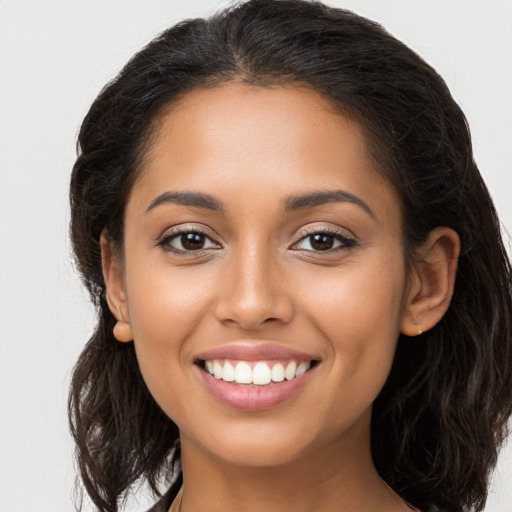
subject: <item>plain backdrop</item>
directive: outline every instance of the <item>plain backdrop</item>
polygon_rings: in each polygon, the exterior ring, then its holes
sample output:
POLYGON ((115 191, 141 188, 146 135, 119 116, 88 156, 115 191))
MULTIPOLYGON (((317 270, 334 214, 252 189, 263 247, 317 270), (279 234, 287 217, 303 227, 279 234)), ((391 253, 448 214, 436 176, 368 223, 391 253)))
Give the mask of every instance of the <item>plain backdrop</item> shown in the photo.
MULTIPOLYGON (((127 59, 159 32, 182 18, 208 15, 225 3, 217 0, 47 1, 0 0, 0 512, 57 512, 74 510, 71 498, 74 479, 72 445, 67 426, 66 402, 71 368, 93 328, 93 311, 73 269, 68 239, 67 185, 75 154, 76 135, 82 118, 102 86, 118 72, 127 59)), ((493 195, 505 228, 512 229, 512 29, 512 0, 330 0, 331 5, 348 8, 382 23, 388 30, 416 50, 442 74, 467 116, 473 133, 476 159, 493 195)), ((502 452, 485 512, 512 512, 512 446, 502 452)), ((145 510, 148 502, 143 498, 131 504, 131 511, 145 510)))

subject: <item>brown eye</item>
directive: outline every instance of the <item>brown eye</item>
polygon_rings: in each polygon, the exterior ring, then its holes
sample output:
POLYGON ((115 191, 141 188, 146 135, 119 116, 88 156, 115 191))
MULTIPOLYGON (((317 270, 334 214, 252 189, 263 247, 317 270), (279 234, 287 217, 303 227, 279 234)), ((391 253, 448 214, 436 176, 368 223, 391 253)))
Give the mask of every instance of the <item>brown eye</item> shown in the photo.
POLYGON ((204 248, 206 236, 200 233, 186 233, 179 236, 180 240, 183 249, 188 250, 196 250, 204 248))
POLYGON ((356 241, 340 233, 331 233, 328 231, 317 231, 319 232, 309 234, 301 238, 292 248, 296 250, 303 250, 313 252, 334 252, 338 250, 348 249, 356 245, 356 241))
POLYGON ((206 249, 218 249, 220 246, 203 233, 198 231, 184 231, 165 236, 158 245, 171 252, 181 253, 205 250, 206 249))
POLYGON ((334 245, 335 239, 332 235, 324 233, 319 233, 310 236, 310 244, 313 249, 320 251, 332 249, 334 245))

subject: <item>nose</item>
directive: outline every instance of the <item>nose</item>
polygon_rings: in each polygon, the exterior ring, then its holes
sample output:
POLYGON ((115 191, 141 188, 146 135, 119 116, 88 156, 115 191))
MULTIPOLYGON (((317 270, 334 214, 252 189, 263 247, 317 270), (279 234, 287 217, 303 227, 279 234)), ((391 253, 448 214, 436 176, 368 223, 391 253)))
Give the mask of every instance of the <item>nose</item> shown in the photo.
POLYGON ((294 310, 290 289, 287 285, 285 274, 274 257, 266 251, 260 251, 254 247, 249 250, 240 252, 232 257, 226 264, 218 300, 215 307, 215 317, 224 324, 236 325, 244 330, 257 330, 268 324, 286 324, 293 318, 294 310))

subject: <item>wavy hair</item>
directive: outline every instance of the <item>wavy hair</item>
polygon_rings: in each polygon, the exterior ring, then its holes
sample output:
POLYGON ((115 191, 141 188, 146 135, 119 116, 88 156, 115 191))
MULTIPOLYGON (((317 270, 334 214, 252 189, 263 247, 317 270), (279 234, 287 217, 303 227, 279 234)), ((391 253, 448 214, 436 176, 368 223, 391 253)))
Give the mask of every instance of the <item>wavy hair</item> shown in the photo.
POLYGON ((117 77, 102 90, 83 121, 78 140, 78 155, 71 177, 71 237, 77 265, 98 312, 96 329, 74 368, 69 399, 70 426, 76 443, 76 458, 83 486, 100 512, 118 511, 127 492, 137 480, 146 479, 157 495, 159 483, 180 460, 177 426, 165 415, 150 395, 139 370, 133 345, 116 342, 111 331, 115 323, 106 301, 99 241, 103 229, 122 251, 124 209, 127 197, 140 171, 159 119, 166 108, 191 89, 235 81, 260 86, 299 84, 321 93, 362 125, 378 171, 396 188, 402 203, 404 249, 409 262, 414 262, 415 250, 436 226, 449 226, 459 234, 462 246, 452 304, 438 325, 413 342, 401 334, 391 374, 374 405, 371 429, 372 455, 379 474, 407 502, 425 511, 442 507, 452 510, 483 510, 489 475, 495 465, 512 407, 511 270, 500 232, 497 214, 473 157, 470 134, 465 117, 439 75, 415 53, 374 22, 344 10, 305 0, 251 0, 228 8, 207 19, 188 19, 165 31, 131 59, 117 77))

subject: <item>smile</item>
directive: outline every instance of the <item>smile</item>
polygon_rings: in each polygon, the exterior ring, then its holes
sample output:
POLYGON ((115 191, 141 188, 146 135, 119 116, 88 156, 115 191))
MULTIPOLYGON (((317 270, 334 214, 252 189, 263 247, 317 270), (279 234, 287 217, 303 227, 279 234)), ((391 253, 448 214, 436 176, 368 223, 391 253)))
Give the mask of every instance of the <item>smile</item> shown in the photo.
POLYGON ((250 384, 260 386, 270 385, 272 383, 279 383, 285 380, 290 381, 304 374, 310 369, 312 361, 293 361, 274 362, 260 361, 256 362, 250 361, 232 361, 215 359, 204 361, 204 368, 216 379, 239 384, 250 384))
POLYGON ((226 406, 243 411, 260 411, 281 405, 295 397, 312 378, 321 362, 318 356, 294 350, 277 344, 267 343, 247 342, 243 341, 210 350, 197 355, 194 366, 197 370, 200 378, 208 391, 217 401, 226 406))

